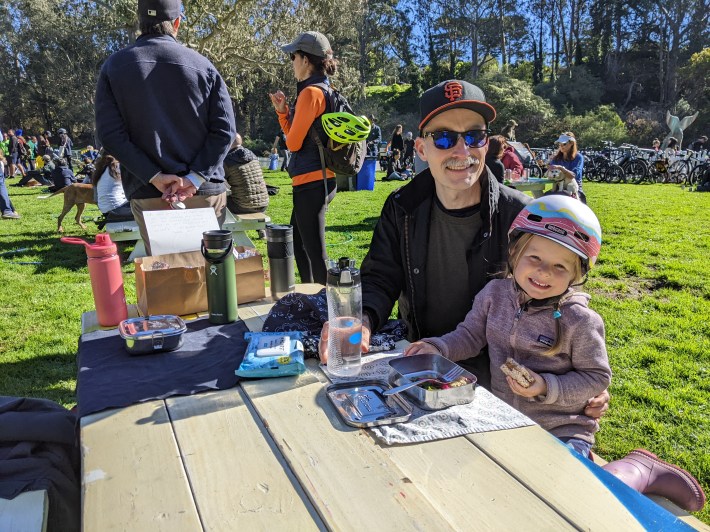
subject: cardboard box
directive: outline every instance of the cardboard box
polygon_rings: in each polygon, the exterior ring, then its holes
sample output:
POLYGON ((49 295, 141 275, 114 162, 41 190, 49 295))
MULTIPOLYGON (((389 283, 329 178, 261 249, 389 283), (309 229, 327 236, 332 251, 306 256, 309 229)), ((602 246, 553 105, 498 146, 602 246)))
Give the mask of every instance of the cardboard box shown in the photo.
MULTIPOLYGON (((142 315, 167 314, 183 315, 207 312, 207 292, 205 276, 205 261, 200 251, 189 252, 152 256, 135 259, 136 291, 137 304, 142 315), (155 263, 167 264, 169 269, 153 269, 155 263)), ((266 296, 262 255, 257 255, 234 261, 237 284, 237 302, 241 304, 261 299, 266 296)), ((234 249, 241 254, 245 251, 244 247, 238 246, 234 249)))

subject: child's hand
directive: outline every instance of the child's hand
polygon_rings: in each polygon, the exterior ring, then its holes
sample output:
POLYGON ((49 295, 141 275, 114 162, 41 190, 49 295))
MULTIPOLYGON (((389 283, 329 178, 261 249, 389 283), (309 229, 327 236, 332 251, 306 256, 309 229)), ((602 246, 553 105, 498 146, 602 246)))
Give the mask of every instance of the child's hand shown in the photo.
POLYGON ((528 368, 527 369, 528 373, 534 378, 534 382, 527 388, 520 385, 508 375, 506 379, 512 391, 516 394, 525 397, 534 397, 547 394, 547 385, 545 380, 538 374, 528 368))
POLYGON ((404 351, 404 356, 409 356, 419 354, 441 354, 433 345, 422 341, 418 341, 409 345, 404 351))

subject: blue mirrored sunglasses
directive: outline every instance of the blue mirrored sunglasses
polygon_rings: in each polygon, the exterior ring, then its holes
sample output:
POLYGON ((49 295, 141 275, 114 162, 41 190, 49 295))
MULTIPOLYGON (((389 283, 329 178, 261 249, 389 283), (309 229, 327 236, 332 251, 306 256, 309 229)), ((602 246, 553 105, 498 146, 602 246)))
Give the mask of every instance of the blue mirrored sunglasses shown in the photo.
POLYGON ((491 130, 485 129, 467 131, 462 133, 453 131, 437 131, 424 133, 422 137, 431 137, 436 148, 443 150, 447 150, 453 148, 458 142, 459 138, 463 137, 466 148, 480 148, 486 145, 488 140, 488 136, 491 130))

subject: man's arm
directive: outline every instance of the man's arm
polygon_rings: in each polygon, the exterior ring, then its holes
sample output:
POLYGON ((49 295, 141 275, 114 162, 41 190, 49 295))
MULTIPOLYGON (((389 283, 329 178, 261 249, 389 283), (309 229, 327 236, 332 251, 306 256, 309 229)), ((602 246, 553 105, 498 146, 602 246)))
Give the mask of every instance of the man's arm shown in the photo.
POLYGON ((222 164, 236 135, 236 128, 232 104, 226 85, 218 72, 214 69, 215 81, 209 96, 209 116, 208 133, 202 148, 197 153, 195 157, 188 165, 191 172, 195 172, 205 178, 212 176, 222 164))
POLYGON ((149 184, 150 179, 157 175, 162 169, 154 162, 137 146, 131 142, 115 98, 110 85, 110 81, 102 69, 97 84, 95 103, 95 118, 98 138, 106 150, 116 158, 140 181, 145 185, 149 184))

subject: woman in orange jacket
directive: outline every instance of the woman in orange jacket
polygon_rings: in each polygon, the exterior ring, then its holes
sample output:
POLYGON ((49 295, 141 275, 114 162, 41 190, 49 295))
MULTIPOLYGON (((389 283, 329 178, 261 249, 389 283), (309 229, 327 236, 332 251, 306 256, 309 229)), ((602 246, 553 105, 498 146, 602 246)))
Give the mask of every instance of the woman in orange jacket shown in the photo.
POLYGON ((290 55, 297 84, 296 101, 289 105, 283 92, 279 90, 269 95, 286 138, 286 147, 291 153, 288 170, 293 186, 293 206, 290 223, 293 227, 295 260, 302 282, 313 282, 325 284, 327 279, 325 235, 325 214, 328 203, 335 197, 336 187, 333 171, 326 170, 325 184, 318 147, 308 133, 315 120, 328 111, 326 94, 330 76, 335 74, 337 67, 328 39, 322 33, 310 31, 301 34, 291 43, 281 48, 290 55))

